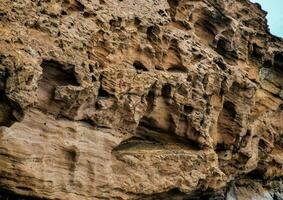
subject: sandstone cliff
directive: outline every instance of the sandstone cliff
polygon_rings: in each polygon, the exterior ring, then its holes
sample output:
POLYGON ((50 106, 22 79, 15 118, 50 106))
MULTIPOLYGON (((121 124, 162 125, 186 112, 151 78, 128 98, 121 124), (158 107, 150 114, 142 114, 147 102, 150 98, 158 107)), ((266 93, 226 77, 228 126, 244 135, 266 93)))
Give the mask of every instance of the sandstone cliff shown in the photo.
POLYGON ((0 7, 0 198, 13 199, 130 200, 165 199, 169 200, 196 199, 281 199, 283 191, 283 40, 269 34, 264 12, 259 6, 246 0, 33 0, 0 0, 0 7))

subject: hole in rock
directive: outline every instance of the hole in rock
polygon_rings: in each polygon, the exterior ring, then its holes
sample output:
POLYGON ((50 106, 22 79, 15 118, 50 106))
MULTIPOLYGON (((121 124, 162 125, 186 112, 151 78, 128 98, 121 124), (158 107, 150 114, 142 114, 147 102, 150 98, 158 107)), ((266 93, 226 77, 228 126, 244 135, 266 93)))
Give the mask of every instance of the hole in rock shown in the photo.
POLYGON ((213 61, 218 65, 218 67, 224 71, 228 68, 227 67, 224 62, 220 59, 217 59, 213 61))
POLYGON ((103 0, 99 0, 99 2, 102 6, 103 5, 107 3, 103 0))
POLYGON ((160 33, 160 28, 157 26, 151 26, 147 28, 147 37, 149 41, 157 43, 155 42, 161 42, 160 38, 158 36, 160 33))
POLYGON ((18 186, 15 188, 22 190, 29 191, 33 191, 31 188, 22 186, 18 186))
POLYGON ((136 70, 146 71, 150 71, 143 65, 144 64, 139 61, 134 61, 133 65, 136 70))
POLYGON ((170 84, 166 84, 162 87, 161 94, 162 96, 166 98, 171 98, 172 94, 172 88, 170 84))
POLYGON ((259 141, 258 147, 259 145, 259 149, 266 151, 265 152, 269 150, 267 149, 271 149, 270 148, 269 144, 265 141, 261 139, 259 141))
POLYGON ((172 65, 171 67, 167 69, 167 71, 172 72, 179 72, 184 73, 188 72, 188 70, 185 66, 181 65, 172 65))
POLYGON ((221 39, 219 39, 219 41, 217 43, 217 52, 222 55, 224 55, 227 51, 227 42, 225 40, 221 39))
POLYGON ((91 63, 89 66, 89 70, 92 74, 94 72, 94 68, 95 68, 91 63))
POLYGON ((163 17, 166 17, 167 15, 166 11, 160 9, 158 12, 159 15, 163 17))
POLYGON ((10 102, 9 101, 3 92, 0 92, 0 126, 3 126, 10 127, 13 123, 17 121, 15 117, 13 115, 13 109, 10 102))
POLYGON ((139 26, 141 23, 141 21, 139 17, 135 17, 134 20, 134 22, 135 26, 139 26))
POLYGON ((72 67, 68 69, 65 66, 58 62, 53 60, 44 60, 41 65, 41 66, 43 70, 43 77, 40 82, 42 86, 43 81, 45 84, 47 83, 51 85, 56 86, 72 85, 79 86, 79 84, 75 76, 74 69, 74 67, 72 67))
POLYGON ((231 144, 234 142, 235 138, 235 132, 237 132, 236 128, 234 127, 237 127, 237 124, 235 120, 237 113, 235 109, 235 105, 231 102, 227 101, 225 101, 223 105, 223 107, 220 113, 217 124, 218 124, 218 134, 220 134, 223 143, 226 144, 231 144))
POLYGON ((247 174, 246 176, 252 179, 258 179, 263 180, 264 178, 264 172, 258 169, 256 169, 252 171, 247 174))
POLYGON ((189 114, 193 112, 194 108, 190 105, 184 105, 184 112, 187 114, 189 114))
POLYGON ((153 85, 148 93, 146 97, 147 104, 147 108, 146 112, 148 113, 153 111, 154 107, 155 96, 154 85, 153 85))
POLYGON ((261 52, 261 48, 257 45, 256 44, 252 44, 252 48, 251 57, 256 60, 261 61, 262 57, 263 57, 263 53, 261 52))
MULTIPOLYGON (((7 78, 9 77, 9 73, 7 69, 5 68, 4 70, 0 70, 0 91, 5 91, 6 83, 7 78)), ((1 56, 0 58, 0 64, 1 62, 1 56)))
POLYGON ((67 12, 64 10, 62 10, 61 13, 61 15, 67 15, 67 12))
POLYGON ((179 4, 179 0, 167 0, 170 7, 172 8, 176 8, 179 4))
POLYGON ((283 52, 276 52, 274 58, 274 67, 277 68, 281 71, 283 71, 283 52))
POLYGON ((38 85, 38 94, 37 92, 38 97, 39 107, 51 113, 55 113, 59 111, 61 106, 63 106, 59 102, 55 102, 54 97, 54 92, 56 87, 59 86, 66 86, 68 85, 79 86, 79 84, 75 76, 74 70, 74 66, 67 67, 56 61, 52 60, 44 60, 41 65, 42 69, 42 78, 39 80, 38 85))
POLYGON ((122 22, 122 18, 118 17, 117 19, 111 19, 109 22, 110 26, 113 27, 120 27, 122 22))
POLYGON ((97 78, 93 75, 92 77, 91 75, 92 82, 96 82, 97 80, 97 78))
POLYGON ((234 59, 232 58, 236 59, 235 58, 237 59, 238 57, 237 52, 229 47, 231 46, 230 41, 227 40, 223 38, 220 38, 217 43, 216 51, 221 55, 225 57, 225 58, 234 59))
POLYGON ((83 15, 85 18, 96 17, 96 13, 86 12, 84 12, 83 15))
POLYGON ((268 68, 272 67, 272 61, 270 60, 264 60, 263 65, 264 68, 268 68))
POLYGON ((233 119, 235 118, 237 113, 236 113, 234 104, 228 101, 227 101, 225 102, 224 103, 223 108, 226 116, 228 116, 228 118, 232 120, 233 119))
POLYGON ((215 148, 215 151, 218 153, 229 149, 229 146, 228 146, 223 143, 218 143, 215 148))
POLYGON ((98 96, 96 97, 101 98, 109 98, 114 96, 108 92, 104 89, 103 88, 101 85, 98 92, 98 96))

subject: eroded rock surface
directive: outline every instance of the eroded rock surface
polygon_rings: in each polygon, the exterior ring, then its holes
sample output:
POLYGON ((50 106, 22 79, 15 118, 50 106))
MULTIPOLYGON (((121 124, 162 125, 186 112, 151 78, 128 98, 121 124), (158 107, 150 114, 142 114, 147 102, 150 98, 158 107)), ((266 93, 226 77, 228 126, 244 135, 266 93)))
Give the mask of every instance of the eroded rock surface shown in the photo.
POLYGON ((258 5, 245 0, 238 1, 232 0, 136 0, 32 0, 1 0, 0 5, 0 193, 0 198, 21 199, 116 199, 122 200, 165 199, 171 200, 194 199, 283 199, 283 40, 269 34, 264 13, 258 5))

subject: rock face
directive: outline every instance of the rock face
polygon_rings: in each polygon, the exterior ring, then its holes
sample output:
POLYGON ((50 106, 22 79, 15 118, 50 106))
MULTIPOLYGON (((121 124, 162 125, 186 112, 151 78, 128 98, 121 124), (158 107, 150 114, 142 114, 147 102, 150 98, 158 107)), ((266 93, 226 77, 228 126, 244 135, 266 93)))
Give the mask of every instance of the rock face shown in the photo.
POLYGON ((169 200, 198 199, 280 199, 283 193, 283 40, 269 34, 264 13, 258 5, 245 0, 86 0, 0 0, 0 198, 13 199, 62 199, 79 200, 83 199, 130 200, 165 199, 169 200))

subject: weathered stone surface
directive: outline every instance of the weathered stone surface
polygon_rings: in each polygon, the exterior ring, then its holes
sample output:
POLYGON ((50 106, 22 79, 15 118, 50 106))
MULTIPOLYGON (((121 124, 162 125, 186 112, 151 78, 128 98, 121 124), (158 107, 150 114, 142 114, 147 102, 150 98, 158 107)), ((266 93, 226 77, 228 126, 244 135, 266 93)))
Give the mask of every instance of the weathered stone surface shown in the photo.
POLYGON ((245 0, 207 0, 203 1, 183 0, 134 0, 48 0, 44 1, 34 0, 1 0, 0 6, 0 188, 3 198, 84 199, 209 199, 245 199, 282 198, 283 158, 283 40, 269 34, 264 13, 258 5, 245 0), (245 186, 253 182, 255 186, 251 188, 245 186))

